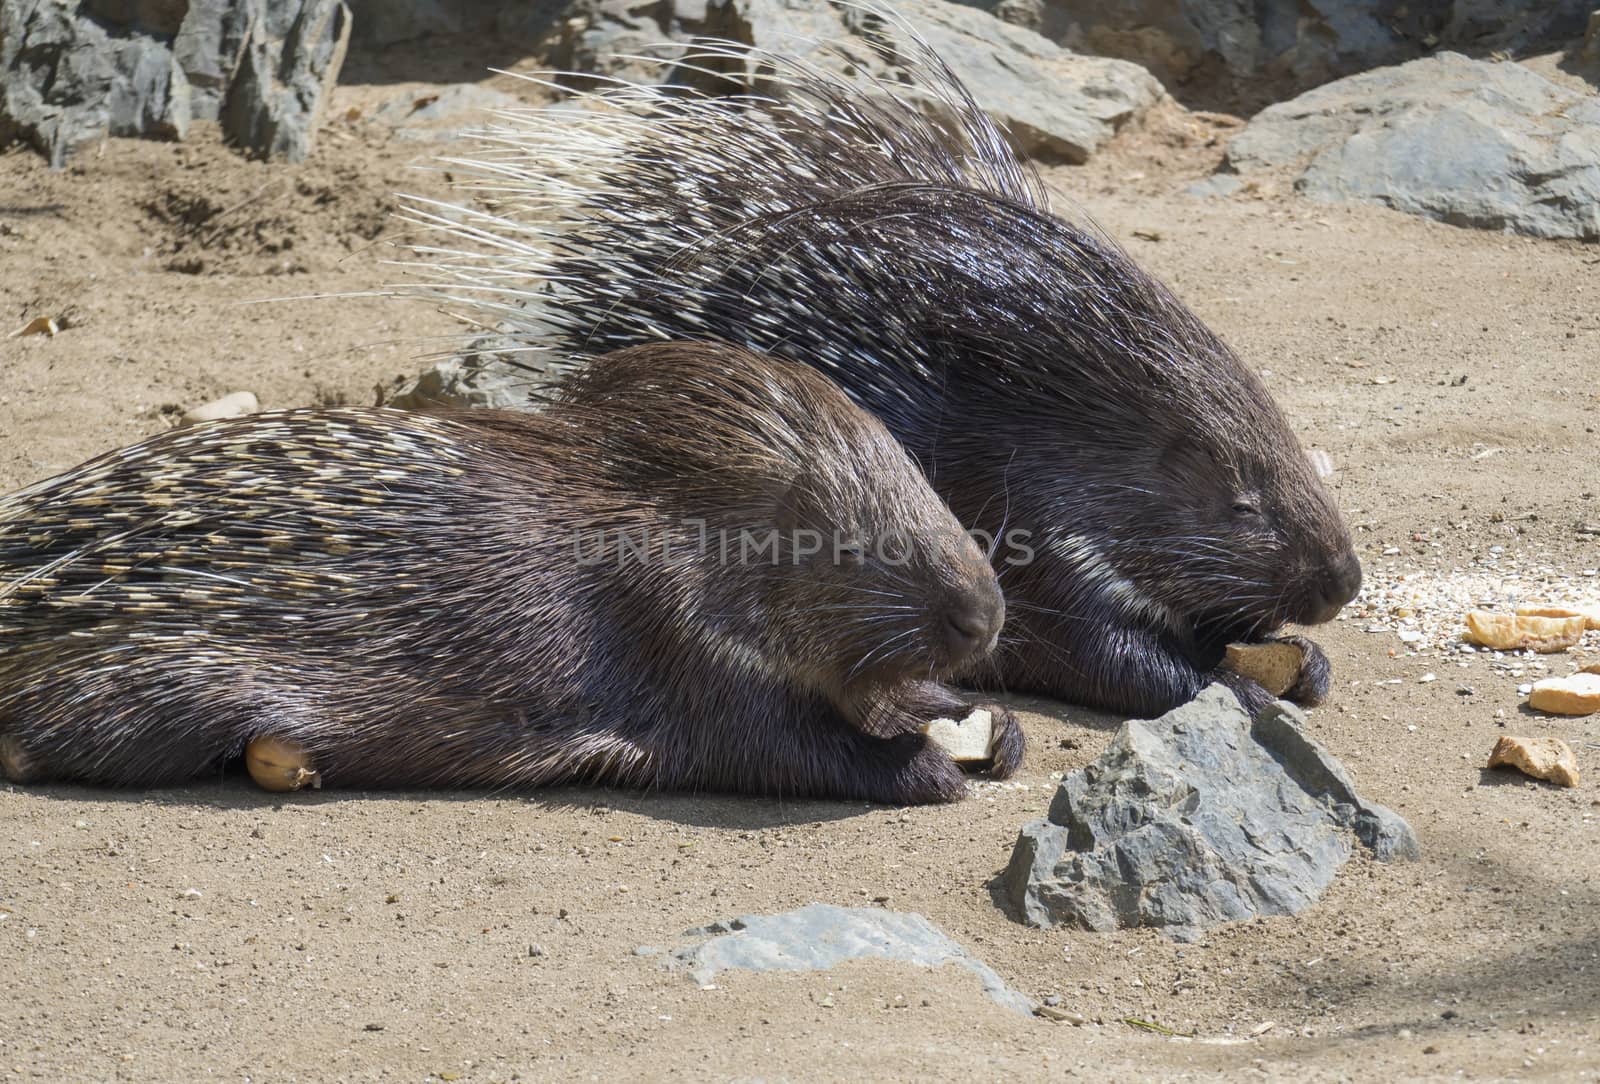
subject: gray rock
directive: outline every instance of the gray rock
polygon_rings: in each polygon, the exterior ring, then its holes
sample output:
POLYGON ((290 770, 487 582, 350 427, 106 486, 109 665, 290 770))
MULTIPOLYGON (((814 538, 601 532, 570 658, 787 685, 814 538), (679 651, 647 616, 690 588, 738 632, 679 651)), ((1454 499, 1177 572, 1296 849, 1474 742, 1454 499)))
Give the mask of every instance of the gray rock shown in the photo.
MULTIPOLYGON (((940 0, 905 0, 897 8, 911 19, 917 30, 968 87, 984 110, 1007 127, 1025 154, 1082 163, 1126 123, 1159 102, 1166 95, 1160 83, 1147 70, 1126 61, 1078 55, 1055 44, 1033 31, 1007 24, 983 12, 940 0)), ((886 31, 905 50, 904 34, 891 26, 886 31)))
POLYGON ((1007 985, 992 969, 954 942, 922 915, 871 908, 850 908, 818 903, 776 915, 749 915, 689 931, 687 936, 704 939, 672 951, 669 965, 688 970, 695 981, 705 985, 722 970, 779 971, 827 970, 849 959, 888 959, 934 969, 951 963, 968 969, 979 977, 987 994, 998 1004, 1031 1015, 1036 1003, 1007 985))
MULTIPOLYGON (((1165 92, 1151 74, 1128 62, 1076 55, 1029 30, 1005 23, 982 11, 942 0, 904 0, 895 6, 969 86, 979 104, 1012 132, 1026 153, 1079 163, 1114 134, 1121 126, 1161 100, 1165 92)), ((655 42, 713 37, 806 57, 831 69, 895 81, 895 67, 913 54, 913 40, 906 27, 863 9, 816 0, 707 0, 663 6, 626 0, 580 0, 571 6, 556 62, 562 68, 639 80, 660 79, 662 69, 627 59, 655 42)), ((678 72, 678 81, 696 83, 693 73, 678 72)))
POLYGON ((373 112, 373 119, 395 129, 394 134, 397 139, 415 142, 442 142, 461 138, 467 131, 493 121, 494 112, 525 107, 527 103, 510 94, 473 84, 459 84, 425 92, 408 92, 386 100, 373 112))
POLYGON ((351 32, 350 13, 341 0, 290 0, 281 4, 264 3, 260 19, 246 43, 239 65, 222 105, 220 120, 230 137, 269 158, 301 161, 309 154, 323 98, 336 82, 351 32))
POLYGON ((1304 732, 1304 714, 1290 703, 1280 701, 1265 708, 1252 723, 1251 737, 1272 755, 1283 770, 1302 790, 1326 803, 1335 820, 1352 830, 1380 861, 1415 860, 1421 857, 1420 844, 1404 819, 1385 807, 1360 798, 1345 768, 1327 749, 1304 732))
POLYGON ((190 87, 192 119, 216 122, 220 117, 223 103, 258 18, 257 5, 226 0, 191 3, 172 41, 172 52, 190 87))
POLYGON ((486 6, 503 6, 503 0, 487 5, 466 0, 350 0, 355 39, 363 46, 379 48, 432 35, 453 35, 482 30, 492 21, 492 13, 486 14, 478 10, 486 6))
POLYGON ((1214 174, 1213 176, 1192 182, 1184 187, 1185 194, 1199 198, 1220 197, 1231 196, 1244 187, 1244 181, 1239 177, 1228 174, 1214 174))
POLYGON ((1225 107, 1233 100, 1259 101, 1284 96, 1348 74, 1414 59, 1438 47, 1521 53, 1561 44, 1582 34, 1593 0, 1553 0, 1531 5, 1524 0, 1437 0, 1400 5, 1391 0, 1107 0, 1093 4, 1075 0, 964 0, 1069 47, 1140 63, 1191 103, 1225 107))
POLYGON ((381 49, 395 44, 443 35, 461 36, 484 43, 485 57, 492 55, 498 47, 508 44, 526 48, 557 24, 566 0, 347 0, 354 16, 354 42, 363 47, 381 49))
POLYGON ((537 406, 532 394, 559 373, 560 366, 554 361, 532 356, 509 339, 497 336, 486 336, 477 340, 462 354, 439 361, 425 370, 411 382, 384 396, 384 405, 402 409, 425 410, 448 408, 489 407, 499 409, 532 410, 537 406))
POLYGON ((56 166, 62 165, 75 147, 112 135, 156 134, 169 138, 181 138, 188 125, 188 95, 183 77, 158 43, 137 33, 114 37, 102 24, 48 0, 0 0, 0 145, 21 140, 32 144, 56 166))
POLYGON ((1319 200, 1373 202, 1458 225, 1509 230, 1542 237, 1600 239, 1600 98, 1561 87, 1520 65, 1472 60, 1451 52, 1343 79, 1262 111, 1230 144, 1225 169, 1241 173, 1273 169, 1294 169, 1297 190, 1319 200))
POLYGON ((1275 705, 1254 725, 1227 688, 1217 685, 1159 719, 1128 721, 1099 760, 1063 780, 1046 818, 1025 824, 1003 879, 1007 895, 1031 926, 1075 925, 1102 932, 1122 926, 1153 926, 1179 940, 1193 940, 1212 925, 1255 916, 1294 914, 1316 900, 1349 855, 1348 829, 1383 859, 1415 857, 1421 852, 1408 825, 1391 811, 1360 799, 1338 761, 1303 732, 1304 717, 1289 704, 1275 705))
POLYGON ((98 0, 78 6, 43 0, 0 0, 0 144, 25 139, 60 166, 77 146, 112 135, 184 139, 191 120, 221 120, 230 139, 264 156, 299 160, 308 154, 321 98, 337 76, 349 30, 349 14, 339 0, 123 0, 98 0))

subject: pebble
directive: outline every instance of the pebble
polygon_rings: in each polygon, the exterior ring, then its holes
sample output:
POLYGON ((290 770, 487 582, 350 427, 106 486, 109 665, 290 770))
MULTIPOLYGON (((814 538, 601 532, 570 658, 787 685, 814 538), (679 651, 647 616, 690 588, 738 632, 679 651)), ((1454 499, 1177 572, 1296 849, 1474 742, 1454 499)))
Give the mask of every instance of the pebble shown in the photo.
POLYGON ((258 412, 260 408, 257 397, 249 391, 236 391, 215 400, 192 408, 183 414, 180 420, 181 425, 235 417, 258 412))
POLYGON ((1035 1009, 1035 1015, 1041 1018, 1057 1022, 1069 1023, 1073 1026, 1081 1026, 1087 1023, 1087 1018, 1079 1013, 1053 1005, 1045 1004, 1035 1009))

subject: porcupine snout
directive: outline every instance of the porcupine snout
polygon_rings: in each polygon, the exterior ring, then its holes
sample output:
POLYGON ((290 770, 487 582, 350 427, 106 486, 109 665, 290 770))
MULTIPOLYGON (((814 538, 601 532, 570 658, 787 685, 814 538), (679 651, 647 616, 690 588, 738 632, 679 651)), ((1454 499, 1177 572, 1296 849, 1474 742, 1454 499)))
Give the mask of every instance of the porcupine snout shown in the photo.
POLYGON ((949 595, 943 613, 942 631, 950 667, 959 668, 981 660, 994 649, 1005 620, 1005 603, 997 578, 987 560, 975 552, 957 564, 963 579, 949 595))
POLYGON ((1356 597, 1362 582, 1362 570, 1358 559, 1353 552, 1347 552, 1325 569, 1319 582, 1316 586, 1318 609, 1305 624, 1319 624, 1333 620, 1344 606, 1356 597))

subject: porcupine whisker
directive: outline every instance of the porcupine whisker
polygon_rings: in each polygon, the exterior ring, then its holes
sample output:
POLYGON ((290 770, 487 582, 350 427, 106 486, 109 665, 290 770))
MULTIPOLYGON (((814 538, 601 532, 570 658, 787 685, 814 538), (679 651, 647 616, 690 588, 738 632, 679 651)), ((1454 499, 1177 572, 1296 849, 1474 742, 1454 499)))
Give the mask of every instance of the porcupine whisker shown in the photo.
POLYGON ((845 677, 845 684, 847 684, 872 663, 888 657, 894 652, 896 644, 901 640, 916 635, 917 629, 906 629, 880 644, 863 656, 850 668, 845 677))

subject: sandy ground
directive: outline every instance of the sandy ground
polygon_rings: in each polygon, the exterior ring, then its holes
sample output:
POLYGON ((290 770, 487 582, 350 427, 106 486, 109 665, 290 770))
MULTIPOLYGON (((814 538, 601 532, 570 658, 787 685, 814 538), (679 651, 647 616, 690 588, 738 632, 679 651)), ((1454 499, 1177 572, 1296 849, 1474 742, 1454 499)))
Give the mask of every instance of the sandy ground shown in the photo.
MULTIPOLYGON (((1522 711, 1517 686, 1541 673, 1532 662, 1460 654, 1395 635, 1402 621, 1455 622, 1442 598, 1547 589, 1600 598, 1600 484, 1600 249, 1458 230, 1377 210, 1318 206, 1269 189, 1224 202, 1174 194, 1218 153, 1200 124, 1137 134, 1095 165, 1050 177, 1215 324, 1267 377, 1307 441, 1336 458, 1338 491, 1376 591, 1318 633, 1337 669, 1336 691, 1310 723, 1370 794, 1411 819, 1427 854, 1413 865, 1351 861, 1318 905, 1300 916, 1239 924, 1182 947, 1144 930, 1107 935, 1026 929, 995 905, 994 886, 1022 821, 1043 814, 1057 776, 1095 758, 1118 720, 1071 708, 1026 703, 1030 751, 1015 785, 982 784, 960 805, 911 809, 572 790, 496 796, 448 793, 263 795, 237 774, 153 793, 0 786, 0 1075, 58 1080, 977 1079, 1600 1079, 1600 719, 1554 720, 1522 711), (692 925, 816 901, 921 911, 1030 996, 1055 995, 1090 1021, 1081 1028, 1022 1017, 988 1003, 968 972, 858 963, 828 974, 724 975, 705 990, 633 948, 672 944, 692 925), (1574 746, 1589 775, 1571 791, 1479 769, 1497 735, 1558 734, 1574 746), (1128 1025, 1129 1017, 1189 1035, 1172 1038, 1128 1025)), ((186 146, 111 141, 52 175, 27 151, 0 156, 0 336, 42 314, 65 319, 61 335, 0 339, 0 490, 24 484, 165 427, 180 409, 247 387, 268 406, 371 400, 373 386, 411 372, 455 325, 426 307, 370 298, 261 300, 366 290, 395 277, 383 244, 394 190, 437 191, 445 179, 409 169, 429 148, 394 140, 363 111, 404 86, 346 85, 313 162, 292 168, 244 162, 204 133, 186 146)))

